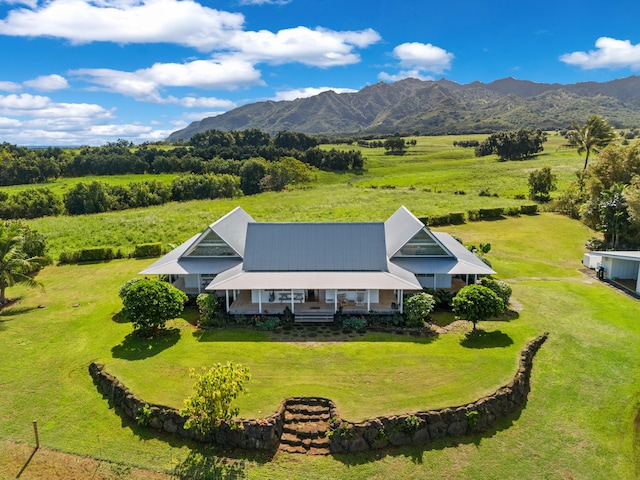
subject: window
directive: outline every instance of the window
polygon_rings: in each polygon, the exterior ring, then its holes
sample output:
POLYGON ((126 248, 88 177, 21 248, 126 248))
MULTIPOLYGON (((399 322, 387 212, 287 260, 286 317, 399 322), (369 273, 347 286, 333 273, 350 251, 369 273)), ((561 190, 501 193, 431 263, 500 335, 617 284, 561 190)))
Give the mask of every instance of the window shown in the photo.
POLYGON ((214 232, 210 230, 206 235, 197 245, 188 252, 187 256, 210 257, 219 257, 238 256, 236 252, 214 232))
POLYGON ((445 250, 423 229, 419 232, 401 248, 395 256, 398 257, 425 256, 449 256, 445 250))

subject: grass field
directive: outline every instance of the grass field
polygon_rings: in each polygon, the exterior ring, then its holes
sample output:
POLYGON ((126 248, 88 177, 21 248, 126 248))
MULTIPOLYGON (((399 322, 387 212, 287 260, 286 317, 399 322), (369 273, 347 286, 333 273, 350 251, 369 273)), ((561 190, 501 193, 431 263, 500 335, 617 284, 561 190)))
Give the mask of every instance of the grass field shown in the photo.
MULTIPOLYGON (((464 328, 429 341, 371 333, 340 343, 321 341, 288 343, 259 332, 232 329, 199 335, 190 324, 193 313, 171 322, 174 334, 148 345, 130 337, 131 325, 120 321, 118 287, 151 262, 140 260, 46 268, 39 277, 47 290, 8 289, 9 297, 21 296, 20 301, 0 313, 0 449, 15 442, 33 444, 32 420, 38 420, 43 447, 141 467, 169 471, 176 467, 200 478, 349 479, 427 478, 470 479, 503 478, 625 479, 638 477, 635 422, 640 404, 640 303, 578 271, 585 240, 594 234, 579 223, 551 213, 485 222, 475 222, 438 229, 460 236, 466 244, 490 242, 492 267, 513 286, 516 319, 481 323, 490 339, 478 349, 464 343, 464 328), (97 392, 86 370, 90 361, 100 361, 146 400, 178 406, 190 387, 185 371, 209 361, 240 360, 251 368, 250 394, 240 400, 242 416, 267 416, 286 395, 326 395, 334 400, 345 418, 353 420, 396 411, 400 413, 467 401, 493 390, 515 373, 518 352, 527 340, 546 331, 551 335, 534 360, 532 389, 523 410, 484 435, 408 448, 388 449, 368 454, 319 457, 262 454, 206 448, 156 433, 121 419, 97 392)), ((550 164, 561 173, 561 182, 567 182, 583 160, 571 151, 550 152, 546 159, 499 163, 494 159, 472 159, 467 151, 451 147, 452 137, 420 138, 416 150, 400 158, 372 153, 367 171, 361 175, 322 174, 320 184, 309 188, 223 201, 174 203, 155 208, 81 217, 62 217, 32 221, 30 225, 51 237, 52 253, 85 245, 126 246, 154 240, 178 244, 238 204, 258 220, 384 220, 402 204, 420 216, 495 205, 521 204, 507 192, 526 193, 526 170, 550 164), (499 197, 479 197, 473 190, 484 182, 493 182, 499 197), (446 178, 454 178, 467 195, 455 195, 446 178)), ((18 472, 11 470, 0 454, 0 479, 14 478, 18 472)))

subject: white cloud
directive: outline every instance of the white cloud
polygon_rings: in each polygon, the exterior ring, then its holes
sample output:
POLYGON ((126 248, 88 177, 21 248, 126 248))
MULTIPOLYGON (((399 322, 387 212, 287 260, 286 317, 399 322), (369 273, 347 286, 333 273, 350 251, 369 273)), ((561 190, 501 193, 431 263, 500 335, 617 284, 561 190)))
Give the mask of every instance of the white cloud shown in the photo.
POLYGON ((287 101, 314 96, 326 91, 332 90, 337 93, 352 93, 357 91, 357 90, 346 88, 320 87, 307 87, 301 88, 277 92, 273 100, 278 101, 286 100, 287 101))
POLYGON ((352 64, 360 61, 360 56, 354 52, 354 48, 364 48, 379 41, 381 37, 377 32, 371 29, 355 32, 338 32, 321 28, 311 29, 301 26, 294 28, 281 30, 276 33, 264 30, 258 31, 237 32, 233 37, 229 39, 229 44, 236 50, 239 57, 256 62, 268 62, 277 64, 297 62, 312 66, 327 67, 352 64))
MULTIPOLYGON (((209 112, 194 112, 186 113, 180 117, 184 119, 190 121, 199 121, 205 118, 214 117, 226 113, 223 111, 211 111, 209 112)), ((179 128, 183 128, 187 124, 184 122, 176 122, 176 125, 183 125, 179 128)))
POLYGON ((34 79, 23 82, 24 86, 38 90, 43 91, 53 91, 65 89, 69 87, 67 80, 63 77, 56 74, 51 74, 53 75, 40 76, 34 79))
POLYGON ((0 95, 0 111, 16 111, 27 112, 33 110, 45 108, 52 102, 48 97, 28 94, 11 94, 4 96, 0 95))
POLYGON ((213 60, 197 60, 185 64, 169 63, 157 63, 149 68, 128 72, 110 69, 82 69, 74 70, 69 74, 80 76, 88 82, 98 85, 101 89, 122 94, 140 100, 158 103, 177 103, 175 98, 163 98, 160 91, 165 87, 191 87, 217 89, 234 89, 240 86, 261 85, 260 72, 254 68, 252 64, 246 61, 230 60, 217 61, 213 60))
POLYGON ((622 68, 630 68, 633 70, 640 70, 640 44, 633 45, 629 40, 619 40, 608 37, 599 37, 595 43, 596 49, 588 52, 580 51, 565 54, 559 57, 561 61, 568 64, 578 66, 585 70, 601 68, 613 69, 622 68))
POLYGON ((0 117, 0 130, 12 128, 17 128, 21 126, 23 124, 18 120, 14 119, 5 117, 0 117))
POLYGON ((452 53, 431 44, 426 44, 415 42, 398 45, 393 52, 394 56, 400 60, 400 67, 439 74, 451 68, 451 63, 454 57, 452 53))
POLYGON ((191 0, 174 0, 110 1, 92 2, 88 0, 52 0, 32 9, 17 9, 10 11, 5 20, 0 21, 0 33, 13 36, 47 36, 67 39, 75 44, 103 41, 122 43, 138 43, 165 42, 183 45, 206 51, 225 43, 225 38, 232 32, 241 29, 244 22, 244 15, 215 10, 204 6, 191 0))
POLYGON ((236 107, 236 103, 232 101, 228 100, 211 97, 196 97, 188 96, 178 100, 179 104, 187 108, 218 108, 231 109, 236 107))
POLYGON ((18 91, 22 89, 22 85, 18 83, 9 81, 0 81, 0 91, 11 92, 18 91))
POLYGON ((429 75, 424 75, 421 71, 417 70, 403 70, 395 74, 389 74, 385 72, 380 72, 378 76, 379 79, 386 82, 394 82, 408 78, 415 78, 421 80, 434 80, 434 77, 429 75))

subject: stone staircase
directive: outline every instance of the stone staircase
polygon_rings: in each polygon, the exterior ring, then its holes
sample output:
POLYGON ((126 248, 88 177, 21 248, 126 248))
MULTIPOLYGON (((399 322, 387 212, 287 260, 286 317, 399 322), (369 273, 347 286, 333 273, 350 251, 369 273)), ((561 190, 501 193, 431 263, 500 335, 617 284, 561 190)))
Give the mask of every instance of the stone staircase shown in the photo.
POLYGON ((330 439, 325 435, 329 428, 330 416, 330 401, 322 398, 291 398, 286 400, 284 416, 283 431, 280 442, 280 450, 288 452, 315 455, 330 455, 330 439))

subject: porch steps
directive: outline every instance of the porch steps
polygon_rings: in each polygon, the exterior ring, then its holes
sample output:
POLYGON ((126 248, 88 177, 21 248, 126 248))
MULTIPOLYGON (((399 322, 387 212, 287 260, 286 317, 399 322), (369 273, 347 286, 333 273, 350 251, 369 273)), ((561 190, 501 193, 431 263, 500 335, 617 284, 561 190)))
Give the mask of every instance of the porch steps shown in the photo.
POLYGON ((330 439, 325 435, 329 428, 330 416, 330 406, 328 400, 321 398, 302 398, 289 398, 285 404, 283 431, 280 441, 280 450, 292 453, 315 455, 330 455, 330 439))
POLYGON ((294 323, 326 323, 334 321, 334 314, 330 312, 303 312, 299 313, 295 312, 294 323))

